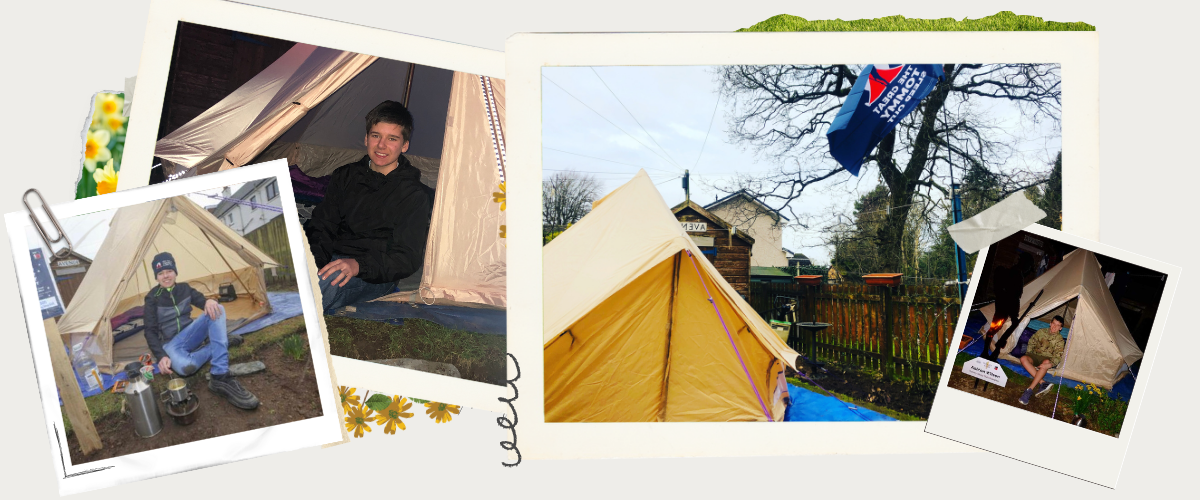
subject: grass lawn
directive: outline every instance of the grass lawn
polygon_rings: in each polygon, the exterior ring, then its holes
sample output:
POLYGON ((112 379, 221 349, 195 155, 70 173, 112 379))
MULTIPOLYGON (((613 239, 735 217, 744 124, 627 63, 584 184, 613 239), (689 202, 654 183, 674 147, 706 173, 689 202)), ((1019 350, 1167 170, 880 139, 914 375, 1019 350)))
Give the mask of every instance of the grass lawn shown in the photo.
POLYGON ((498 385, 505 384, 506 368, 507 337, 503 335, 484 334, 452 329, 421 319, 406 319, 402 325, 338 316, 326 315, 325 319, 329 338, 331 354, 361 360, 378 360, 402 358, 412 358, 455 365, 464 379, 498 385))
MULTIPOLYGON (((230 349, 230 363, 236 363, 251 357, 256 352, 264 348, 280 342, 294 334, 304 334, 304 320, 302 315, 280 322, 244 336, 244 343, 240 346, 230 349)), ((108 415, 121 411, 125 397, 123 393, 115 394, 110 390, 85 399, 93 421, 97 421, 108 415)), ((155 388, 156 393, 165 389, 165 381, 170 377, 156 376, 154 381, 164 386, 155 388)), ((63 408, 63 421, 66 432, 71 432, 72 426, 63 408)))

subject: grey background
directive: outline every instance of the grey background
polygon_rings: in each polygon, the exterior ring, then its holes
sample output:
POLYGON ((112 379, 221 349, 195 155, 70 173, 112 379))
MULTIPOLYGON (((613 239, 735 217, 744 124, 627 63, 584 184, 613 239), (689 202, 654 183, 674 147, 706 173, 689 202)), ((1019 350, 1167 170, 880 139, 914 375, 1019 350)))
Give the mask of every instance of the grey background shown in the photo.
MULTIPOLYGON (((169 498, 258 497, 328 498, 351 496, 555 498, 670 497, 836 497, 949 498, 1010 495, 1109 498, 1156 495, 1193 496, 1197 438, 1190 416, 1198 408, 1190 377, 1198 344, 1191 316, 1200 288, 1185 276, 1178 289, 1154 372, 1142 375, 1148 386, 1120 482, 1114 491, 996 455, 803 456, 778 458, 528 461, 515 469, 501 468, 498 444, 479 444, 487 436, 442 432, 287 453, 91 492, 86 498, 169 498)), ((1194 92, 1189 86, 1200 78, 1195 62, 1178 55, 1194 47, 1196 9, 1165 2, 1120 3, 1019 1, 977 3, 866 1, 803 4, 796 2, 656 2, 619 0, 574 4, 536 0, 432 2, 249 0, 253 4, 497 50, 511 33, 527 31, 732 31, 784 12, 810 19, 854 19, 884 16, 978 18, 1005 9, 1058 21, 1083 21, 1097 26, 1101 35, 1101 242, 1190 269, 1196 243, 1195 228, 1194 92)), ((136 74, 149 1, 116 0, 108 2, 27 2, 6 7, 0 124, 5 172, 0 188, 0 213, 17 211, 23 190, 38 187, 52 205, 70 200, 78 173, 83 127, 92 92, 121 89, 125 77, 136 74)), ((57 490, 9 251, 7 244, 0 252, 0 317, 7 328, 0 338, 0 378, 4 386, 0 428, 5 443, 0 458, 0 483, 10 498, 53 498, 57 490)), ((1029 439, 1017 430, 1012 439, 1029 439)))

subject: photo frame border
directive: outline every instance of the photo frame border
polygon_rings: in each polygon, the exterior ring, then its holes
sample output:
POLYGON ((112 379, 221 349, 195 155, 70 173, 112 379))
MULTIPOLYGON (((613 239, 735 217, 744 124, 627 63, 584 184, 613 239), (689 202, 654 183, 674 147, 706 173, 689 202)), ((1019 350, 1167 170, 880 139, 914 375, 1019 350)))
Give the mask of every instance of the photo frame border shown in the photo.
MULTIPOLYGON (((509 148, 510 246, 509 272, 511 276, 542 276, 539 224, 541 203, 530 203, 540 193, 541 165, 541 67, 549 66, 701 65, 807 63, 937 60, 1007 62, 1053 62, 1062 64, 1063 92, 1063 149, 1072 152, 1064 157, 1064 227, 1073 232, 1099 239, 1099 50, 1096 32, 921 32, 807 33, 639 33, 617 34, 516 34, 506 43, 509 148)), ((820 422, 753 425, 712 423, 548 423, 544 421, 542 334, 542 292, 540 283, 514 279, 510 284, 510 351, 522 361, 522 397, 517 404, 523 423, 521 427, 522 448, 525 458, 601 458, 735 456, 866 453, 964 453, 976 449, 925 433, 925 422, 820 422)))
MULTIPOLYGON (((181 2, 155 0, 151 5, 141 59, 118 191, 134 189, 148 184, 156 135, 162 111, 177 27, 180 21, 370 55, 438 68, 504 79, 504 53, 491 50, 256 6, 213 0, 192 0, 181 2)), ((333 367, 347 385, 493 411, 502 412, 506 407, 497 400, 507 394, 505 386, 430 374, 416 370, 387 366, 333 355, 333 367)))
MULTIPOLYGON (((955 389, 948 388, 950 374, 956 369, 951 361, 944 367, 937 394, 925 432, 1111 488, 1116 487, 1125 454, 1131 441, 1137 415, 1143 402, 1182 268, 1040 225, 1034 224, 1023 229, 1028 233, 1166 274, 1166 283, 1162 294, 1122 425, 1122 431, 1117 438, 1089 429, 1081 428, 955 389), (1004 429, 1022 428, 1038 433, 1042 449, 1034 450, 1005 433, 993 432, 995 427, 984 429, 980 424, 988 422, 1005 422, 1004 429), (980 415, 989 415, 988 419, 982 419, 980 415)), ((968 314, 960 314, 950 345, 957 346, 964 333, 968 314)), ((983 272, 991 246, 980 250, 973 273, 976 277, 983 272)), ((973 299, 977 293, 978 281, 973 279, 966 295, 973 299)))
MULTIPOLYGON (((68 454, 56 456, 68 448, 66 434, 57 427, 63 425, 49 348, 34 285, 32 261, 18 257, 27 254, 30 242, 26 231, 34 226, 27 212, 5 213, 5 221, 16 268, 19 289, 34 360, 34 368, 45 421, 50 432, 55 471, 58 476, 60 494, 65 495, 256 457, 344 441, 328 351, 328 345, 313 296, 304 292, 312 287, 306 252, 295 251, 303 244, 295 203, 283 206, 296 276, 322 412, 322 416, 79 464, 71 464, 68 454)), ((185 179, 147 188, 92 197, 50 207, 58 219, 140 204, 208 189, 275 177, 282 199, 295 200, 286 163, 278 160, 254 166, 185 179)))

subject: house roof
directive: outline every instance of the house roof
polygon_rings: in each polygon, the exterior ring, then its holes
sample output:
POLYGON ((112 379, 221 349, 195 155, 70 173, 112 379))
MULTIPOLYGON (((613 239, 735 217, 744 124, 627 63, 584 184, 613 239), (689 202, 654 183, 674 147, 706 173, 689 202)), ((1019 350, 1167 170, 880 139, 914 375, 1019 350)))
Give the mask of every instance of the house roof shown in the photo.
POLYGON ((222 199, 212 212, 216 217, 221 218, 235 206, 235 205, 243 204, 235 200, 245 200, 249 195, 257 190, 262 185, 270 181, 274 180, 274 178, 268 178, 246 183, 243 185, 227 199, 222 199))
MULTIPOLYGON (((733 226, 719 217, 697 204, 691 201, 686 201, 675 206, 671 209, 672 213, 678 218, 678 213, 686 209, 691 209, 701 216, 708 219, 719 226, 722 229, 727 230, 733 226)), ((735 236, 753 246, 755 240, 749 234, 744 231, 736 231, 735 236)))
POLYGON ((743 190, 738 190, 703 207, 710 210, 739 198, 744 199, 758 206, 762 209, 784 220, 791 220, 777 210, 773 209, 747 193, 743 190))

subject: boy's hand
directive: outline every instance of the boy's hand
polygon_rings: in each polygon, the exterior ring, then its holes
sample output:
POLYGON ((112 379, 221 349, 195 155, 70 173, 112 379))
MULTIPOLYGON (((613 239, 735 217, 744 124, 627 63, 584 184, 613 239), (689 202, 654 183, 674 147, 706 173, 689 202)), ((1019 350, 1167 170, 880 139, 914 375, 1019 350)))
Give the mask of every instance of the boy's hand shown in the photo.
POLYGON ((210 319, 216 319, 221 313, 223 308, 216 300, 212 299, 208 299, 205 303, 204 309, 206 314, 208 315, 210 319))
POLYGON ((348 283, 351 277, 355 276, 359 273, 360 269, 359 265, 355 259, 351 258, 343 258, 331 262, 319 270, 318 274, 321 279, 324 279, 335 272, 341 271, 341 274, 330 284, 341 287, 348 283))
POLYGON ((164 356, 158 361, 158 366, 160 373, 169 375, 173 373, 170 368, 171 366, 171 361, 168 356, 164 356))

